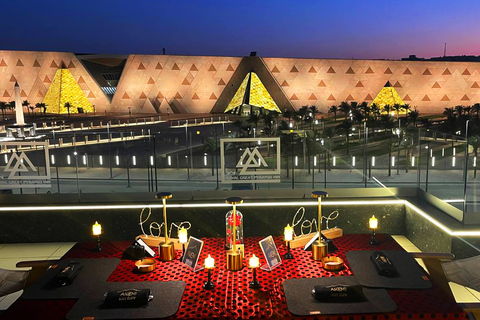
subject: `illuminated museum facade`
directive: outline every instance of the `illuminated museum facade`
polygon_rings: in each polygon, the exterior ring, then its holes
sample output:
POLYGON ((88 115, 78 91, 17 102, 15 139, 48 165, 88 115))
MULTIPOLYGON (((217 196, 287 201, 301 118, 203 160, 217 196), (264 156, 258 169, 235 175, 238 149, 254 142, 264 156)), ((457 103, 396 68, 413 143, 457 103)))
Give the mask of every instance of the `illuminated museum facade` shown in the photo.
POLYGON ((343 101, 372 102, 388 81, 404 102, 418 108, 420 113, 442 113, 444 108, 459 105, 470 105, 480 102, 480 62, 414 61, 362 60, 238 57, 155 55, 78 55, 71 53, 12 51, 0 51, 0 100, 8 102, 14 100, 14 86, 17 81, 21 88, 21 99, 29 101, 33 105, 44 102, 48 105, 47 112, 67 112, 63 104, 70 101, 72 113, 78 112, 78 107, 84 112, 97 112, 168 113, 223 113, 230 106, 242 84, 249 78, 263 85, 260 91, 267 92, 281 111, 297 109, 305 105, 315 105, 324 113, 331 105, 338 105, 343 101))

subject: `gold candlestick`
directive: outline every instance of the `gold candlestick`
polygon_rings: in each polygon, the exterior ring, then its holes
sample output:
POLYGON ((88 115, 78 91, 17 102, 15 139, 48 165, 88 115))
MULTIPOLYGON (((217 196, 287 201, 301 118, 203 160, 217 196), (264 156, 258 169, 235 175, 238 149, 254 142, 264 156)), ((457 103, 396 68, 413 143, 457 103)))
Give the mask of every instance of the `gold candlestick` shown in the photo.
POLYGON ((311 196, 318 199, 318 214, 317 227, 319 236, 317 241, 312 244, 312 258, 317 261, 321 260, 328 255, 328 244, 322 240, 321 227, 322 218, 321 209, 321 198, 328 197, 328 193, 324 191, 313 191, 311 196))
POLYGON ((242 258, 241 253, 237 252, 236 239, 236 205, 243 203, 243 199, 236 197, 231 197, 226 199, 226 203, 233 205, 233 241, 232 245, 231 250, 227 251, 226 263, 226 268, 231 271, 237 271, 243 268, 242 258))
POLYGON ((163 207, 164 228, 165 232, 165 241, 159 244, 159 259, 162 261, 169 261, 173 260, 175 256, 174 247, 174 242, 169 241, 168 234, 167 217, 166 210, 166 200, 172 198, 172 193, 168 192, 160 192, 162 193, 157 193, 155 197, 158 199, 162 199, 163 207))

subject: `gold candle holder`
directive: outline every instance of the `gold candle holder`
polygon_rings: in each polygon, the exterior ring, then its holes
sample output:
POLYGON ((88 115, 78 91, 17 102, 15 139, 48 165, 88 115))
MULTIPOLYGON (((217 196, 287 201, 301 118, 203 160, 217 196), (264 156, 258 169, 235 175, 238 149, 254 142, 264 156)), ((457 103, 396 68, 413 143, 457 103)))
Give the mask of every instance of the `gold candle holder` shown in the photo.
POLYGON ((226 266, 227 270, 233 271, 237 271, 243 268, 242 256, 240 252, 238 252, 236 242, 236 205, 243 203, 243 199, 238 197, 231 197, 226 199, 226 203, 232 204, 233 208, 233 238, 232 245, 231 249, 227 251, 226 262, 226 266))
POLYGON ((168 192, 163 192, 155 194, 156 199, 162 199, 163 207, 164 228, 165 234, 165 241, 159 244, 159 259, 162 261, 170 261, 175 258, 174 243, 171 241, 169 241, 168 232, 167 222, 166 205, 166 200, 172 198, 172 193, 168 192))
POLYGON ((328 255, 328 244, 322 240, 321 227, 322 218, 321 209, 321 199, 327 197, 328 197, 328 193, 324 191, 313 191, 311 196, 318 199, 318 214, 317 227, 319 236, 317 241, 312 244, 312 258, 317 261, 321 260, 328 255))

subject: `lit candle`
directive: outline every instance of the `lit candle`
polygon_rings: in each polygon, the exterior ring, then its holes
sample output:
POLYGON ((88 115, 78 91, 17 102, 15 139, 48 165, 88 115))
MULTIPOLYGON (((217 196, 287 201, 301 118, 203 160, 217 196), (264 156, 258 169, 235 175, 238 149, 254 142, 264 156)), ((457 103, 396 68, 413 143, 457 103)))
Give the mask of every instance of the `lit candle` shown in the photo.
POLYGON ((93 235, 101 235, 102 233, 102 228, 100 224, 96 221, 94 225, 93 224, 92 229, 93 235))
POLYGON ((369 225, 370 229, 377 229, 378 225, 378 219, 373 215, 369 220, 369 225))
POLYGON ((249 260, 249 267, 252 268, 258 268, 259 266, 259 258, 253 254, 253 255, 249 260))
POLYGON ((215 267, 215 263, 214 258, 212 258, 209 254, 208 256, 205 260, 205 268, 208 269, 213 269, 215 267))
POLYGON ((288 223, 284 230, 284 239, 285 241, 289 241, 293 240, 293 231, 294 233, 293 227, 291 227, 288 223))
POLYGON ((179 242, 182 243, 182 244, 187 242, 188 240, 188 230, 183 227, 181 227, 178 231, 179 242))

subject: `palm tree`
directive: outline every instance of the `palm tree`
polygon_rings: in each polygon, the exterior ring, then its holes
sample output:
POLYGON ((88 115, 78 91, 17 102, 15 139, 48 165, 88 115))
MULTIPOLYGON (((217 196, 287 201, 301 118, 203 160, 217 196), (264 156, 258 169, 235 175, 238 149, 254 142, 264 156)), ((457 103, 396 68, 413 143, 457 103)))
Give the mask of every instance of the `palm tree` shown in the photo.
POLYGON ((216 155, 219 149, 219 142, 217 138, 215 137, 209 137, 205 139, 204 144, 204 150, 206 153, 210 153, 211 157, 211 163, 212 167, 211 168, 213 177, 215 175, 214 171, 216 155))
POLYGON ((450 117, 454 117, 455 115, 455 109, 453 108, 445 108, 442 114, 446 116, 447 118, 450 117))
POLYGON ((0 101, 0 109, 2 112, 2 117, 5 121, 5 112, 8 107, 7 103, 3 101, 0 101))
POLYGON ((320 113, 319 112, 318 108, 316 107, 318 106, 313 105, 311 107, 310 105, 310 109, 309 107, 311 114, 312 112, 312 117, 314 121, 316 118, 316 114, 320 113))
POLYGON ((340 107, 339 107, 342 112, 345 116, 345 120, 347 120, 348 115, 349 116, 351 109, 351 107, 349 103, 345 101, 343 101, 342 103, 341 101, 340 107))
POLYGON ((352 132, 353 122, 347 119, 337 126, 337 128, 341 129, 345 132, 346 136, 347 149, 346 151, 348 156, 349 152, 349 144, 350 136, 352 132))
POLYGON ((71 104, 68 102, 67 101, 64 105, 64 106, 67 110, 69 118, 70 116, 70 112, 71 104))
POLYGON ((429 120, 431 119, 425 118, 419 118, 421 125, 427 129, 429 129, 432 124, 433 123, 429 120))
POLYGON ((401 144, 404 148, 405 152, 405 172, 408 173, 409 161, 412 149, 413 149, 414 145, 414 138, 413 133, 409 131, 405 131, 405 134, 402 141, 401 140, 401 144))
POLYGON ((392 106, 391 106, 387 104, 387 105, 384 106, 383 110, 386 114, 389 119, 391 115, 390 114, 391 109, 392 111, 392 106))
POLYGON ((285 110, 283 114, 283 117, 288 118, 289 122, 290 123, 292 115, 292 112, 288 110, 285 110))
POLYGON ((479 116, 480 108, 480 103, 476 103, 472 106, 472 110, 475 112, 476 116, 476 121, 478 125, 479 116))
MULTIPOLYGON (((474 153, 475 158, 478 160, 478 150, 480 147, 480 137, 479 135, 475 135, 468 138, 468 144, 472 146, 474 153)), ((472 178, 476 179, 477 168, 475 165, 474 170, 474 177, 472 178)))
POLYGON ((368 119, 370 111, 369 107, 367 102, 363 101, 359 106, 359 109, 362 110, 363 114, 365 119, 368 119))
POLYGON ((399 121, 399 113, 403 110, 404 106, 400 104, 397 103, 392 106, 392 108, 395 112, 396 110, 397 120, 397 124, 399 121))
POLYGON ((334 145, 333 137, 334 138, 336 134, 336 129, 334 128, 327 128, 324 132, 325 140, 324 138, 323 148, 326 154, 327 164, 328 171, 331 171, 330 161, 331 155, 334 145))
MULTIPOLYGON (((28 115, 30 113, 30 109, 29 111, 30 107, 29 109, 30 103, 26 100, 25 99, 22 103, 23 108, 24 107, 28 107, 27 108, 28 115)), ((15 106, 15 103, 13 102, 14 103, 13 106, 15 106)))
POLYGON ((416 121, 417 121, 419 117, 419 113, 416 107, 415 106, 415 110, 410 111, 408 114, 408 116, 409 120, 413 122, 413 126, 415 127, 416 125, 416 121))
POLYGON ((45 103, 37 103, 36 106, 36 108, 40 109, 45 116, 46 112, 46 111, 48 107, 45 103))
POLYGON ((456 107, 455 105, 455 110, 458 116, 461 116, 462 115, 464 111, 464 107, 461 105, 457 105, 456 107))
POLYGON ((331 113, 335 114, 334 115, 334 120, 336 123, 336 118, 338 110, 338 107, 334 105, 330 107, 328 112, 331 113))
POLYGON ((37 107, 35 106, 29 105, 28 108, 32 111, 32 115, 35 116, 34 109, 37 107))

